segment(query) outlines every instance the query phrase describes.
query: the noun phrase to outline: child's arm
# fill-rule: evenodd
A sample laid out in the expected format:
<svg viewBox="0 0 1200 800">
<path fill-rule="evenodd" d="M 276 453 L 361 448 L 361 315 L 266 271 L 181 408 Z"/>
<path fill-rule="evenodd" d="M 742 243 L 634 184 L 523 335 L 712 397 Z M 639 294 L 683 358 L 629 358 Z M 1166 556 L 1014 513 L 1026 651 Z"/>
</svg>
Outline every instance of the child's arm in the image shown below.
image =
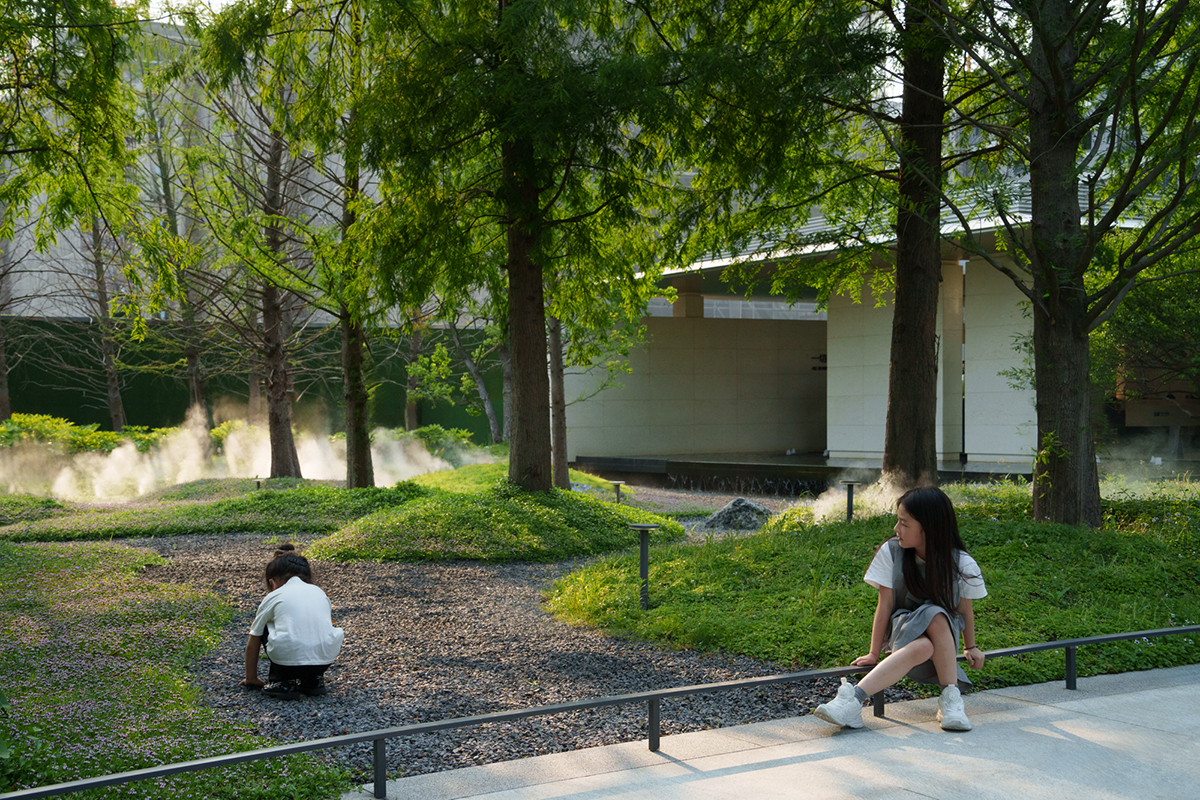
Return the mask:
<svg viewBox="0 0 1200 800">
<path fill-rule="evenodd" d="M 970 666 L 974 669 L 979 669 L 983 666 L 985 659 L 984 654 L 977 646 L 973 610 L 973 601 L 969 598 L 961 598 L 956 611 L 962 616 L 964 623 L 963 634 L 964 654 Z"/>
<path fill-rule="evenodd" d="M 262 688 L 265 684 L 257 675 L 257 669 L 259 653 L 261 646 L 261 636 L 249 635 L 245 653 L 245 678 L 238 684 L 242 686 Z"/>
<path fill-rule="evenodd" d="M 894 596 L 892 588 L 878 587 L 878 600 L 873 619 L 870 650 L 868 654 L 855 659 L 851 665 L 856 666 L 873 666 L 879 662 L 894 605 Z"/>
</svg>

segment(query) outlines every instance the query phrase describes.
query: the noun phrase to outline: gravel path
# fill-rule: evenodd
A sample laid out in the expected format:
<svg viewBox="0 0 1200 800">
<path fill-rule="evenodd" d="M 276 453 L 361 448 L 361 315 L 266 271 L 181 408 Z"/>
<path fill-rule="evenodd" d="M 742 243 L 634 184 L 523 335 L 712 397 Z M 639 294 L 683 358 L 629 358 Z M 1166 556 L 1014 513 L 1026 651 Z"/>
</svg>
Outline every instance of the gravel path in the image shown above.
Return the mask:
<svg viewBox="0 0 1200 800">
<path fill-rule="evenodd" d="M 490 565 L 472 562 L 433 564 L 313 563 L 317 581 L 331 598 L 336 622 L 348 632 L 342 654 L 327 674 L 330 695 L 283 702 L 239 687 L 246 633 L 264 591 L 260 574 L 277 540 L 259 535 L 193 536 L 128 541 L 160 552 L 170 563 L 147 571 L 152 579 L 212 587 L 226 594 L 238 611 L 216 650 L 195 665 L 194 673 L 210 704 L 229 719 L 257 721 L 259 732 L 278 741 L 298 741 L 425 721 L 661 688 L 721 681 L 786 671 L 785 666 L 732 655 L 667 650 L 652 644 L 608 637 L 593 630 L 572 628 L 552 618 L 541 608 L 541 591 L 580 562 Z M 391 740 L 388 744 L 390 776 L 397 777 L 645 738 L 645 708 L 640 704 Z M 807 713 L 836 690 L 833 681 L 720 693 L 663 702 L 663 735 Z M 365 778 L 370 766 L 370 746 L 366 745 L 327 751 Z M 714 510 L 730 498 L 709 495 Z"/>
</svg>

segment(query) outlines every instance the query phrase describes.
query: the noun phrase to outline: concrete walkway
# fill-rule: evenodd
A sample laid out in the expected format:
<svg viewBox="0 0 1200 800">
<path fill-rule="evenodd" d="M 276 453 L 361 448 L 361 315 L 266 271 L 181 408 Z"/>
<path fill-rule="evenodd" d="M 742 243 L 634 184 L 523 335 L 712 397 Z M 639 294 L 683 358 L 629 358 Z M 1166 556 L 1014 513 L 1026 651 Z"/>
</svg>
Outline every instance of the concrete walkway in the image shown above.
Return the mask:
<svg viewBox="0 0 1200 800">
<path fill-rule="evenodd" d="M 811 716 L 663 737 L 659 753 L 650 753 L 645 742 L 635 742 L 389 781 L 387 798 L 414 800 L 485 798 L 489 800 L 646 800 L 821 799 L 834 798 L 973 800 L 1118 800 L 1141 799 L 1188 800 L 1200 797 L 1200 665 L 1080 679 L 1077 691 L 1066 690 L 1062 682 L 981 692 L 966 696 L 966 709 L 976 729 L 966 733 L 944 733 L 934 720 L 936 699 L 889 704 L 886 718 L 875 718 L 865 709 L 865 729 L 838 729 Z M 364 792 L 350 792 L 342 800 L 366 800 L 373 796 L 369 784 Z M 671 715 L 669 701 L 663 708 L 664 721 Z"/>
</svg>

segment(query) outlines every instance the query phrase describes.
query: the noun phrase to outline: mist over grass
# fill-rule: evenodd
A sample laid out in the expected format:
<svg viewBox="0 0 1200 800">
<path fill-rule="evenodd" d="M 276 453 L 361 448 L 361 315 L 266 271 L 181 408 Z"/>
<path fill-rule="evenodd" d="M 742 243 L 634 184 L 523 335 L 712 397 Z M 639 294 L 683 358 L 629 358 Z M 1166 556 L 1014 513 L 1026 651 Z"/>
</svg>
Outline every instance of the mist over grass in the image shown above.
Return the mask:
<svg viewBox="0 0 1200 800">
<path fill-rule="evenodd" d="M 154 430 L 134 429 L 120 433 L 97 431 L 94 426 L 76 426 L 66 420 L 38 415 L 17 415 L 0 427 L 0 488 L 11 494 L 30 494 L 83 502 L 120 502 L 149 496 L 167 487 L 204 480 L 235 479 L 259 480 L 270 474 L 270 444 L 266 429 L 235 421 L 227 422 L 210 431 L 202 422 L 203 416 L 193 411 L 179 428 Z M 489 449 L 471 445 L 466 432 L 427 426 L 412 432 L 380 428 L 372 432 L 372 454 L 376 486 L 388 486 L 426 473 L 450 469 L 463 464 L 490 462 L 498 459 Z M 296 432 L 296 445 L 302 476 L 313 481 L 344 481 L 346 469 L 345 437 L 312 432 Z"/>
</svg>

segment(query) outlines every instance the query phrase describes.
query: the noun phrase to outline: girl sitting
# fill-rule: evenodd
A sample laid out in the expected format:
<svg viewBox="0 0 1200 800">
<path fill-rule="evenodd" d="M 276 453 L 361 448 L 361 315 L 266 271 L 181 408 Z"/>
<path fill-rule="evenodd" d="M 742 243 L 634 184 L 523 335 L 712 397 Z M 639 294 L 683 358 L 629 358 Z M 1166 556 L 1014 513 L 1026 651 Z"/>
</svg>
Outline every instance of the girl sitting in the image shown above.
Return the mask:
<svg viewBox="0 0 1200 800">
<path fill-rule="evenodd" d="M 928 487 L 909 490 L 898 500 L 895 536 L 880 546 L 863 579 L 878 589 L 878 601 L 873 620 L 870 653 L 853 660 L 852 665 L 874 667 L 856 686 L 844 679 L 835 699 L 816 708 L 813 715 L 832 723 L 853 728 L 862 727 L 862 704 L 869 696 L 882 691 L 904 676 L 920 682 L 943 686 L 936 717 L 944 730 L 967 731 L 972 727 L 966 715 L 960 689 L 971 685 L 956 659 L 958 638 L 962 636 L 965 658 L 973 669 L 982 668 L 985 658 L 976 643 L 972 601 L 987 594 L 978 564 L 968 554 L 960 535 L 952 502 L 940 489 Z M 880 662 L 886 640 L 891 655 Z"/>
<path fill-rule="evenodd" d="M 245 677 L 239 685 L 263 689 L 265 694 L 282 699 L 296 699 L 302 694 L 311 696 L 327 694 L 322 676 L 340 651 L 344 636 L 343 630 L 332 625 L 330 600 L 314 582 L 308 560 L 296 553 L 293 544 L 282 544 L 265 568 L 264 577 L 269 592 L 261 602 L 251 629 L 245 653 Z M 269 660 L 268 680 L 265 684 L 256 676 L 260 649 L 264 644 Z"/>
</svg>

